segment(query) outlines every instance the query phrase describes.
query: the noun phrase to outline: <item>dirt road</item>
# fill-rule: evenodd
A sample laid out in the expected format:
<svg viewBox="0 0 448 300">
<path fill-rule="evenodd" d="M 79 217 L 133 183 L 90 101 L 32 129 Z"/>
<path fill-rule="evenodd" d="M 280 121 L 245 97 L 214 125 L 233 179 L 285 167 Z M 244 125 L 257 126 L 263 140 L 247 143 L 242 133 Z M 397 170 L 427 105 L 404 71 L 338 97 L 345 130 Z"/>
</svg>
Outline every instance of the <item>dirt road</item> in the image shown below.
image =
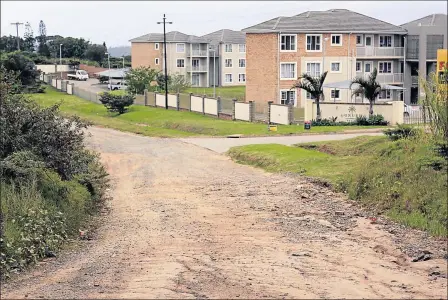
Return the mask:
<svg viewBox="0 0 448 300">
<path fill-rule="evenodd" d="M 148 138 L 106 129 L 91 128 L 90 146 L 100 152 L 113 180 L 112 199 L 109 204 L 110 212 L 98 229 L 96 239 L 86 242 L 82 250 L 69 252 L 36 268 L 2 287 L 2 298 L 258 298 L 446 298 L 446 260 L 442 259 L 444 243 L 426 239 L 423 234 L 406 230 L 399 226 L 372 224 L 359 209 L 339 195 L 306 180 L 284 175 L 272 175 L 256 169 L 235 164 L 226 157 L 196 146 L 175 140 Z M 413 256 L 421 250 L 430 250 L 433 258 L 427 261 L 413 262 L 400 249 Z"/>
</svg>

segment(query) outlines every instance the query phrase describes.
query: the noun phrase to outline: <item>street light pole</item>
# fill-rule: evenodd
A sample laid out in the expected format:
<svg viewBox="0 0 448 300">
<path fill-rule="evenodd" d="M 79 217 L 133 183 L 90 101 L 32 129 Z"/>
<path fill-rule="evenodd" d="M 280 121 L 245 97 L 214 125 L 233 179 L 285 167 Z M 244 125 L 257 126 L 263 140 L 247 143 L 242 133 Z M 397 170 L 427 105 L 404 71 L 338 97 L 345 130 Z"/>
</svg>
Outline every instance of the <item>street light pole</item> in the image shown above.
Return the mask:
<svg viewBox="0 0 448 300">
<path fill-rule="evenodd" d="M 124 80 L 124 76 L 125 62 L 125 58 L 126 57 L 122 56 L 123 61 L 122 74 L 122 85 Z"/>
<path fill-rule="evenodd" d="M 60 60 L 61 74 L 61 80 L 62 78 L 62 45 L 63 45 L 61 42 L 60 47 Z"/>
<path fill-rule="evenodd" d="M 17 44 L 17 50 L 20 50 L 20 42 L 18 30 L 19 25 L 23 25 L 23 23 L 17 22 L 13 23 L 11 23 L 11 25 L 15 25 L 16 27 Z"/>
<path fill-rule="evenodd" d="M 110 53 L 107 52 L 105 53 L 108 57 L 108 62 L 109 74 L 108 78 L 109 76 L 109 88 L 111 91 L 112 86 L 111 88 L 111 75 L 110 77 L 111 73 L 109 72 L 111 72 L 110 67 Z"/>
<path fill-rule="evenodd" d="M 213 93 L 214 91 L 213 97 L 216 98 L 216 61 L 215 56 L 216 50 L 211 48 L 213 47 L 211 46 L 210 46 L 209 50 L 213 52 L 213 67 L 214 65 L 213 72 L 214 70 L 213 79 L 213 84 L 214 88 Z"/>
<path fill-rule="evenodd" d="M 164 57 L 165 85 L 165 108 L 168 109 L 168 83 L 167 64 L 167 59 L 166 40 L 166 23 L 171 24 L 173 23 L 171 22 L 166 22 L 166 18 L 164 13 L 163 18 L 163 22 L 156 22 L 158 23 L 156 24 L 161 24 L 163 23 L 163 27 L 164 47 Z"/>
</svg>

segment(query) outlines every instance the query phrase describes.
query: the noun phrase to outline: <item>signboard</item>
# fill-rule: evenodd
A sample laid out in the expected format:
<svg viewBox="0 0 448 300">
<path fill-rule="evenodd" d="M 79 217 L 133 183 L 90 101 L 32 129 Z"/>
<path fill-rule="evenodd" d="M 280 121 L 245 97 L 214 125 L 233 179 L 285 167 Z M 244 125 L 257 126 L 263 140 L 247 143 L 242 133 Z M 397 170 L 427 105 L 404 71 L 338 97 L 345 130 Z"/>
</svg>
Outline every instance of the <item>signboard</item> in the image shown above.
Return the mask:
<svg viewBox="0 0 448 300">
<path fill-rule="evenodd" d="M 268 129 L 269 127 L 269 131 L 277 131 L 277 125 L 269 125 Z"/>
</svg>

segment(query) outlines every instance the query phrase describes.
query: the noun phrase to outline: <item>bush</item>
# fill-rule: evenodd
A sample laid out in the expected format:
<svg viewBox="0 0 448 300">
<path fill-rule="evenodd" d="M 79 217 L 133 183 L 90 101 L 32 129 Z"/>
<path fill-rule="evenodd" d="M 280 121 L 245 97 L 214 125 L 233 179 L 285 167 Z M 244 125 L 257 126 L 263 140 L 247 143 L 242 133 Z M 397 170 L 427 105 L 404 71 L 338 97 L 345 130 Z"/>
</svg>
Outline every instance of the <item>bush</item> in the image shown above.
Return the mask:
<svg viewBox="0 0 448 300">
<path fill-rule="evenodd" d="M 401 139 L 405 139 L 416 136 L 417 135 L 417 131 L 413 126 L 400 124 L 396 127 L 398 128 L 389 129 L 385 130 L 384 133 L 390 140 L 395 141 Z"/>
<path fill-rule="evenodd" d="M 326 119 L 326 118 L 319 120 L 321 121 L 316 120 L 312 120 L 311 125 L 314 126 L 383 126 L 388 125 L 388 122 L 383 119 L 385 118 L 381 115 L 374 115 L 368 118 L 364 116 L 357 117 L 355 121 L 351 122 L 343 122 L 345 121 L 336 122 L 337 118 L 338 117 L 334 117 L 330 119 Z"/>
<path fill-rule="evenodd" d="M 109 92 L 105 92 L 100 95 L 100 100 L 101 102 L 109 111 L 114 112 L 119 112 L 117 113 L 122 114 L 127 110 L 127 106 L 128 107 L 134 103 L 135 98 L 133 95 L 127 94 L 123 95 L 119 95 L 113 94 Z"/>
</svg>

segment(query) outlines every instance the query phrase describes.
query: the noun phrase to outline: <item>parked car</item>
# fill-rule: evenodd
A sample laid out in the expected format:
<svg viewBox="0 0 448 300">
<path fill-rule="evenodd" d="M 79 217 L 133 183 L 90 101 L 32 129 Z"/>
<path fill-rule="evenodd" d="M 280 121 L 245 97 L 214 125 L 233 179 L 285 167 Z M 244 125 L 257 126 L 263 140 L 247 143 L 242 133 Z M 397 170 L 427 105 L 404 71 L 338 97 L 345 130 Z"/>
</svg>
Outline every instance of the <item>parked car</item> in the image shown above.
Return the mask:
<svg viewBox="0 0 448 300">
<path fill-rule="evenodd" d="M 127 85 L 126 82 L 118 82 L 116 83 L 108 84 L 108 89 L 111 90 L 123 90 L 127 89 Z"/>
<path fill-rule="evenodd" d="M 75 70 L 77 71 L 73 74 L 69 74 L 66 76 L 70 79 L 75 80 L 82 80 L 86 81 L 89 77 L 88 73 L 84 70 Z"/>
</svg>

